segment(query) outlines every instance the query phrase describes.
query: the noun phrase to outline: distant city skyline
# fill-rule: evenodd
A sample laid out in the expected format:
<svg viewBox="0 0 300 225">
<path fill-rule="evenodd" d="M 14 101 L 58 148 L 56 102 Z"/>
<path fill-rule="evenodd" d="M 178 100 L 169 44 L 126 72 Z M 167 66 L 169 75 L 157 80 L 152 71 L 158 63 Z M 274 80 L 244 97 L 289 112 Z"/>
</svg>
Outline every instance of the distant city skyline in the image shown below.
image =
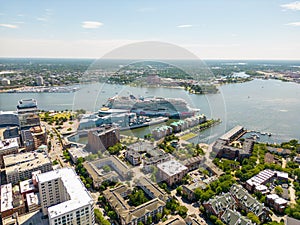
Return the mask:
<svg viewBox="0 0 300 225">
<path fill-rule="evenodd" d="M 159 41 L 174 44 L 187 49 L 202 59 L 275 59 L 300 60 L 300 1 L 286 0 L 273 1 L 264 0 L 242 1 L 226 0 L 198 1 L 194 0 L 184 1 L 174 0 L 160 1 L 156 0 L 150 1 L 98 1 L 94 0 L 84 1 L 18 1 L 14 0 L 8 1 L 0 0 L 0 57 L 23 57 L 64 58 L 99 58 L 116 48 L 132 43 L 146 41 Z"/>
</svg>

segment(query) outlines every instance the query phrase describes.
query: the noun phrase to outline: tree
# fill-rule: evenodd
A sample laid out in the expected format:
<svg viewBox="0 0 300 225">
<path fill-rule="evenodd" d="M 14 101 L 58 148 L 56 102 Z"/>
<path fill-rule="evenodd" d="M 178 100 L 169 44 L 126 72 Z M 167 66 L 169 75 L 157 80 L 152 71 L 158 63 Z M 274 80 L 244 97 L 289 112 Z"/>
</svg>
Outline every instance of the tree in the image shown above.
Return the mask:
<svg viewBox="0 0 300 225">
<path fill-rule="evenodd" d="M 180 186 L 176 188 L 176 191 L 177 195 L 181 196 L 182 194 L 182 190 L 183 190 L 182 186 Z"/>
<path fill-rule="evenodd" d="M 110 211 L 106 214 L 113 220 L 116 220 L 117 219 L 117 215 L 116 212 L 112 211 Z"/>
<path fill-rule="evenodd" d="M 184 206 L 179 206 L 175 209 L 177 210 L 179 215 L 184 218 L 186 217 L 188 209 Z"/>
<path fill-rule="evenodd" d="M 156 220 L 159 221 L 161 220 L 162 216 L 162 214 L 161 213 L 157 213 L 156 216 Z"/>
<path fill-rule="evenodd" d="M 131 194 L 128 195 L 129 199 L 129 204 L 134 206 L 138 206 L 148 201 L 148 200 L 143 191 L 142 190 L 134 189 Z"/>
<path fill-rule="evenodd" d="M 260 224 L 260 220 L 259 219 L 254 213 L 250 212 L 247 214 L 247 216 L 253 223 Z"/>
<path fill-rule="evenodd" d="M 102 168 L 105 173 L 107 173 L 111 171 L 111 169 L 109 165 L 104 165 Z"/>
<path fill-rule="evenodd" d="M 150 225 L 152 222 L 152 216 L 149 216 L 147 219 L 147 220 L 146 224 Z"/>
<path fill-rule="evenodd" d="M 283 190 L 281 186 L 276 186 L 275 189 L 276 194 L 281 195 L 283 192 Z"/>
<path fill-rule="evenodd" d="M 102 225 L 111 225 L 109 221 L 104 218 L 100 210 L 98 209 L 94 209 L 95 219 L 97 222 L 98 223 Z"/>
</svg>

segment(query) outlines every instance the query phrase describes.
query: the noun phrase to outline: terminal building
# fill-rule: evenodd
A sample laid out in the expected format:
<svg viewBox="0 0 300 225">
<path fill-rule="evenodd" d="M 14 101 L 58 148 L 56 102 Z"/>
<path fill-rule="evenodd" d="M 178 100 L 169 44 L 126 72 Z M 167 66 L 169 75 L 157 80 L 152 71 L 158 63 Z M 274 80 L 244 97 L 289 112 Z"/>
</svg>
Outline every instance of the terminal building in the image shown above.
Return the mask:
<svg viewBox="0 0 300 225">
<path fill-rule="evenodd" d="M 49 221 L 49 225 L 70 224 L 92 225 L 95 224 L 94 213 L 94 202 L 89 192 L 88 192 L 80 179 L 72 168 L 64 168 L 62 169 L 56 170 L 45 173 L 39 174 L 37 176 L 39 191 L 41 202 L 42 211 L 44 215 L 48 215 Z"/>
<path fill-rule="evenodd" d="M 232 129 L 220 137 L 219 139 L 223 140 L 227 142 L 227 144 L 232 141 L 240 135 L 244 133 L 245 132 L 244 127 L 243 127 L 239 125 L 237 126 L 236 126 Z"/>
<path fill-rule="evenodd" d="M 252 139 L 248 138 L 241 142 L 239 143 L 243 146 L 239 147 L 233 147 L 231 144 L 232 142 L 242 136 L 242 135 L 246 133 L 246 132 L 242 126 L 237 126 L 232 129 L 220 137 L 214 144 L 212 148 L 214 153 L 216 154 L 216 157 L 221 158 L 227 158 L 227 159 L 243 161 L 243 159 L 248 158 L 251 156 L 253 149 L 255 141 Z"/>
<path fill-rule="evenodd" d="M 46 152 L 27 152 L 25 153 L 13 154 L 5 156 L 4 157 L 4 163 L 7 183 L 10 183 L 15 184 L 22 180 L 30 179 L 32 176 L 32 172 L 38 171 L 39 170 L 43 173 L 47 172 L 51 170 L 52 170 L 52 164 Z"/>
</svg>

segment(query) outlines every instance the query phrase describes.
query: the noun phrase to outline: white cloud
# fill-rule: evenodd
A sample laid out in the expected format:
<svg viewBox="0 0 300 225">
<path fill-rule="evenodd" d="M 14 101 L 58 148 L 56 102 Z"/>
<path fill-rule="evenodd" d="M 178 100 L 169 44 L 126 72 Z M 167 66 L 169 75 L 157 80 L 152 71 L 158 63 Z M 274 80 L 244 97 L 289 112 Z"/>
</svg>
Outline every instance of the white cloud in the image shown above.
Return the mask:
<svg viewBox="0 0 300 225">
<path fill-rule="evenodd" d="M 0 24 L 0 27 L 2 27 L 14 29 L 18 28 L 18 26 L 17 25 L 9 24 Z"/>
<path fill-rule="evenodd" d="M 194 26 L 190 24 L 181 24 L 183 25 L 179 25 L 176 27 L 181 28 L 189 28 Z"/>
<path fill-rule="evenodd" d="M 291 26 L 300 26 L 300 22 L 294 22 L 290 23 L 286 24 L 286 25 Z"/>
<path fill-rule="evenodd" d="M 281 5 L 282 8 L 292 10 L 300 10 L 300 1 L 294 1 L 296 2 L 292 2 L 290 3 Z"/>
<path fill-rule="evenodd" d="M 96 21 L 86 21 L 82 22 L 82 27 L 86 29 L 96 29 L 100 27 L 101 26 L 103 26 L 103 23 Z"/>
</svg>

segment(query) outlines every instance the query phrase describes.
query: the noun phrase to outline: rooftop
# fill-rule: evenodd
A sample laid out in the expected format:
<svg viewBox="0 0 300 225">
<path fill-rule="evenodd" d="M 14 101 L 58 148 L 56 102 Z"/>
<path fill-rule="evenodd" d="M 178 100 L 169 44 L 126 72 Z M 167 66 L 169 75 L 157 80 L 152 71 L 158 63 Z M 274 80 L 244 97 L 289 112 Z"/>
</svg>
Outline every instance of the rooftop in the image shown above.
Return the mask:
<svg viewBox="0 0 300 225">
<path fill-rule="evenodd" d="M 226 140 L 229 140 L 235 135 L 239 132 L 244 129 L 243 126 L 238 125 L 238 126 L 235 127 L 220 137 L 220 139 L 228 141 Z"/>
<path fill-rule="evenodd" d="M 146 190 L 151 193 L 153 198 L 158 198 L 162 200 L 166 197 L 167 197 L 167 193 L 163 190 L 156 184 L 155 185 L 152 181 L 145 177 L 141 177 L 138 182 L 138 186 L 140 186 L 144 189 L 148 189 Z"/>
<path fill-rule="evenodd" d="M 265 183 L 272 178 L 276 176 L 280 178 L 287 179 L 288 179 L 288 174 L 284 172 L 275 171 L 269 170 L 271 169 L 267 169 L 262 171 L 245 182 L 252 186 L 258 186 Z"/>
<path fill-rule="evenodd" d="M 29 180 L 22 181 L 19 183 L 20 187 L 20 192 L 22 193 L 34 190 L 35 188 L 35 186 L 33 184 L 32 179 L 27 179 Z"/>
<path fill-rule="evenodd" d="M 169 161 L 168 161 L 158 164 L 157 167 L 169 176 L 173 176 L 174 175 L 182 172 L 188 169 L 187 167 L 183 165 L 179 162 L 175 160 L 171 160 Z"/>
<path fill-rule="evenodd" d="M 56 179 L 60 179 L 62 182 L 66 190 L 70 197 L 70 200 L 61 203 L 48 208 L 48 215 L 51 219 L 59 216 L 67 212 L 71 211 L 89 204 L 93 204 L 93 199 L 77 175 L 75 171 L 71 168 L 61 168 L 63 169 L 56 170 L 41 174 L 37 175 L 38 181 L 44 183 Z"/>
<path fill-rule="evenodd" d="M 38 167 L 45 164 L 51 164 L 51 162 L 46 152 L 27 152 L 25 153 L 14 154 L 8 155 L 3 157 L 6 171 L 6 174 L 12 173 L 16 171 L 23 171 Z"/>
<path fill-rule="evenodd" d="M 12 189 L 12 185 L 10 182 L 9 184 L 3 185 L 1 185 L 1 212 L 4 212 L 8 210 L 13 209 L 13 204 Z"/>
<path fill-rule="evenodd" d="M 69 154 L 71 154 L 73 158 L 74 157 L 78 158 L 80 157 L 84 158 L 88 156 L 89 155 L 91 154 L 83 149 L 84 148 L 73 147 L 69 149 L 68 150 Z"/>
<path fill-rule="evenodd" d="M 37 108 L 37 101 L 34 99 L 23 99 L 25 100 L 20 100 L 18 103 L 17 107 L 18 109 L 33 108 Z"/>
<path fill-rule="evenodd" d="M 27 194 L 26 195 L 27 205 L 29 206 L 34 205 L 38 205 L 40 204 L 39 200 L 38 193 L 29 193 Z"/>
<path fill-rule="evenodd" d="M 0 151 L 3 150 L 3 151 L 7 149 L 14 148 L 16 147 L 17 148 L 19 147 L 18 143 L 18 139 L 16 138 L 10 138 L 12 139 L 7 139 L 4 141 L 0 141 Z"/>
</svg>

